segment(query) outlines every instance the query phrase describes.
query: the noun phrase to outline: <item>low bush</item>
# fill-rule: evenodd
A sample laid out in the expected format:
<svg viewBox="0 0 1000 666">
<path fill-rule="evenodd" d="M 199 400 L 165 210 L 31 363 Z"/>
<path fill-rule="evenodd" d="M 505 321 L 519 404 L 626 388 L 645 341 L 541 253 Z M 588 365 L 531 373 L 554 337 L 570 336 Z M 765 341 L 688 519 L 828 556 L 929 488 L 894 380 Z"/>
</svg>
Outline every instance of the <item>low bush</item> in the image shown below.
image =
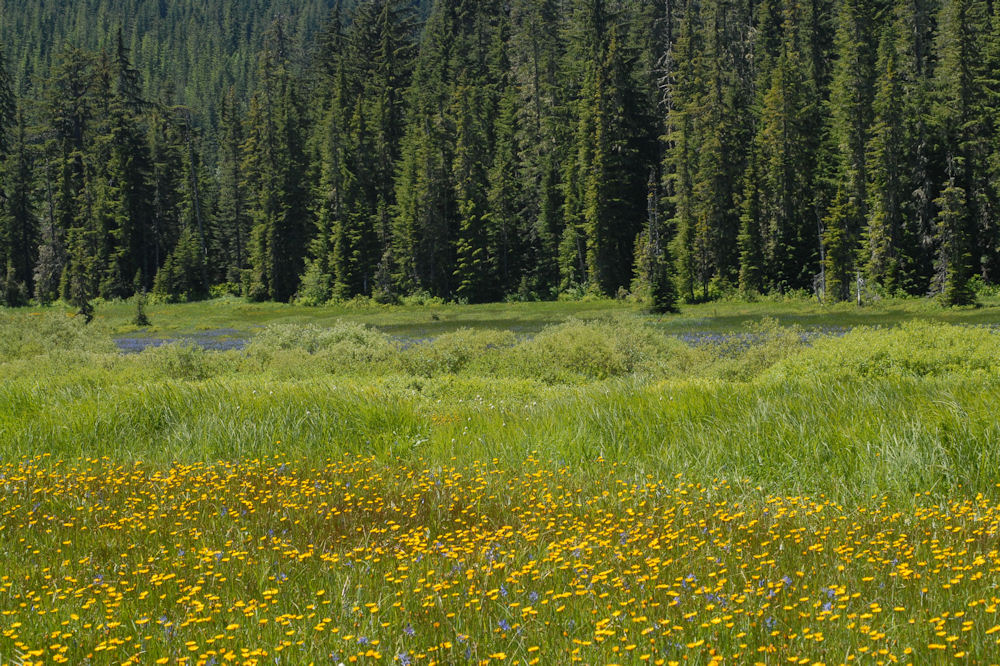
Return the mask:
<svg viewBox="0 0 1000 666">
<path fill-rule="evenodd" d="M 657 376 L 672 376 L 692 372 L 709 361 L 707 355 L 676 338 L 666 336 L 636 319 L 621 318 L 585 321 L 573 320 L 547 327 L 533 338 L 524 341 L 498 361 L 490 371 L 515 376 L 531 377 L 550 383 L 572 383 L 589 380 L 601 380 L 633 374 L 647 374 Z"/>
<path fill-rule="evenodd" d="M 771 380 L 826 377 L 832 378 L 878 378 L 956 376 L 989 377 L 1000 375 L 1000 334 L 995 329 L 921 322 L 912 322 L 890 329 L 867 327 L 854 329 L 841 337 L 818 338 L 811 347 L 774 365 L 766 375 Z"/>
<path fill-rule="evenodd" d="M 49 311 L 25 316 L 18 316 L 0 312 L 0 362 L 34 357 L 57 350 L 104 352 L 113 352 L 116 348 L 106 330 L 100 330 L 97 324 L 86 325 L 82 317 L 75 317 L 62 312 Z"/>
<path fill-rule="evenodd" d="M 473 364 L 480 368 L 491 366 L 485 357 L 500 357 L 518 341 L 513 332 L 489 329 L 481 330 L 464 328 L 456 331 L 444 334 L 433 339 L 408 346 L 403 351 L 400 358 L 403 370 L 411 374 L 428 377 L 444 374 L 455 374 L 463 371 Z"/>
</svg>

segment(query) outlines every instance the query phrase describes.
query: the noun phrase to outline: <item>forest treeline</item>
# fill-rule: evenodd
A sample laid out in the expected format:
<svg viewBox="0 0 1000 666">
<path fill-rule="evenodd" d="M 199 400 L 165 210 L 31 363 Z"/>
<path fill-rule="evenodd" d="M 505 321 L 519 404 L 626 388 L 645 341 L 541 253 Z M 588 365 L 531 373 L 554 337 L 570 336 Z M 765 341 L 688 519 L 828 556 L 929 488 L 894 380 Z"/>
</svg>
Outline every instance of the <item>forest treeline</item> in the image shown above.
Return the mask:
<svg viewBox="0 0 1000 666">
<path fill-rule="evenodd" d="M 987 0 L 464 0 L 289 3 L 285 15 L 261 1 L 140 2 L 133 17 L 120 0 L 94 0 L 62 29 L 30 8 L 2 6 L 5 56 L 0 56 L 0 301 L 10 304 L 128 297 L 140 291 L 179 301 L 232 292 L 256 299 L 318 303 L 361 296 L 388 302 L 413 293 L 469 302 L 555 297 L 561 293 L 638 294 L 660 309 L 732 293 L 811 291 L 828 300 L 846 299 L 858 288 L 889 294 L 938 295 L 948 305 L 973 302 L 977 284 L 1000 283 L 1000 1 Z"/>
</svg>

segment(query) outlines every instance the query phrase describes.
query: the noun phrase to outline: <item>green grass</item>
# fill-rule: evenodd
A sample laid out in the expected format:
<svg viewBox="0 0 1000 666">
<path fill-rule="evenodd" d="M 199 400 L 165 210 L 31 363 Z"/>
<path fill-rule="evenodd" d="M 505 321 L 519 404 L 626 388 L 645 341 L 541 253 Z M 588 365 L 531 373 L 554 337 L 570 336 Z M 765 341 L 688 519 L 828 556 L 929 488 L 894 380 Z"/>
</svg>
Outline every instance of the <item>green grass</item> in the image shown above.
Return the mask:
<svg viewBox="0 0 1000 666">
<path fill-rule="evenodd" d="M 643 315 L 643 308 L 638 304 L 609 300 L 506 303 L 478 305 L 443 304 L 386 306 L 345 304 L 314 307 L 275 303 L 251 303 L 234 297 L 202 302 L 148 306 L 147 311 L 153 325 L 139 333 L 166 336 L 231 328 L 240 334 L 253 334 L 261 327 L 273 324 L 313 324 L 327 327 L 342 320 L 376 327 L 389 334 L 414 338 L 430 337 L 462 328 L 510 330 L 519 333 L 534 333 L 549 325 L 562 322 L 570 318 L 587 319 L 606 316 Z M 668 333 L 727 333 L 741 331 L 750 323 L 769 317 L 782 325 L 809 328 L 899 325 L 908 321 L 931 321 L 945 323 L 979 325 L 1000 323 L 1000 297 L 981 297 L 981 307 L 946 309 L 927 299 L 887 299 L 859 307 L 850 303 L 823 305 L 813 300 L 791 299 L 786 301 L 722 302 L 684 306 L 680 315 L 644 316 Z M 98 325 L 118 335 L 135 334 L 138 330 L 131 324 L 136 307 L 130 302 L 98 303 L 96 318 Z M 52 311 L 72 313 L 65 305 L 46 308 L 23 308 L 7 313 L 17 317 Z"/>
<path fill-rule="evenodd" d="M 655 663 L 802 659 L 820 661 L 985 662 L 995 654 L 1000 560 L 993 545 L 1000 529 L 1000 419 L 1000 335 L 994 325 L 997 305 L 951 312 L 905 301 L 863 309 L 782 303 L 704 305 L 660 320 L 619 302 L 321 309 L 223 302 L 150 308 L 159 335 L 223 327 L 254 332 L 243 351 L 209 352 L 181 343 L 124 356 L 111 339 L 127 330 L 128 304 L 103 304 L 90 328 L 58 310 L 0 313 L 0 553 L 9 566 L 0 576 L 0 662 L 20 660 L 217 662 L 322 663 L 330 661 L 450 663 L 516 662 Z M 748 333 L 695 348 L 667 333 Z M 856 327 L 848 333 L 802 341 L 803 328 Z"/>
</svg>

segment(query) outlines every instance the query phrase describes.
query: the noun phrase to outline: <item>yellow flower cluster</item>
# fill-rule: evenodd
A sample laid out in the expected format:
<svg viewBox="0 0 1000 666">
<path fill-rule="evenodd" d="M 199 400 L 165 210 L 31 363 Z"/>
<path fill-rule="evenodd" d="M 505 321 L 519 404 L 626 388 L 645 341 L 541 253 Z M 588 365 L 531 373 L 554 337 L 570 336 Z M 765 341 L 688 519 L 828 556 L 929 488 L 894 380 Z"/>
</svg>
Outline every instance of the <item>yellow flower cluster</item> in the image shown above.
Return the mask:
<svg viewBox="0 0 1000 666">
<path fill-rule="evenodd" d="M 861 506 L 845 506 L 824 497 L 776 496 L 720 481 L 712 484 L 634 477 L 599 459 L 589 470 L 573 470 L 530 458 L 518 470 L 505 470 L 492 460 L 467 468 L 350 458 L 315 463 L 272 459 L 238 463 L 178 464 L 166 469 L 94 459 L 71 464 L 43 457 L 0 465 L 0 662 L 49 663 L 473 663 L 827 663 L 929 663 L 947 659 L 989 664 L 1000 656 L 1000 548 L 1000 505 L 994 497 L 872 499 Z"/>
</svg>

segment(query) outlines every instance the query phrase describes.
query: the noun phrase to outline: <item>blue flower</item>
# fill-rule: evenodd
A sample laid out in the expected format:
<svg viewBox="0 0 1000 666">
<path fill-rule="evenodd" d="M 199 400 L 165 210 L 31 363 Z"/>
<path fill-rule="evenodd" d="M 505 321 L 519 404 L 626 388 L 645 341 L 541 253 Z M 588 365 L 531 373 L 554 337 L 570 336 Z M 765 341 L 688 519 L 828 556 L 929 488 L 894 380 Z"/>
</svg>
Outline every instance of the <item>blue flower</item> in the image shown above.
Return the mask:
<svg viewBox="0 0 1000 666">
<path fill-rule="evenodd" d="M 510 626 L 509 624 L 506 620 L 502 619 L 499 622 L 499 628 L 503 631 L 510 631 Z"/>
<path fill-rule="evenodd" d="M 404 629 L 404 633 L 409 636 L 413 636 L 415 634 L 415 630 L 413 628 L 409 623 Z"/>
</svg>

